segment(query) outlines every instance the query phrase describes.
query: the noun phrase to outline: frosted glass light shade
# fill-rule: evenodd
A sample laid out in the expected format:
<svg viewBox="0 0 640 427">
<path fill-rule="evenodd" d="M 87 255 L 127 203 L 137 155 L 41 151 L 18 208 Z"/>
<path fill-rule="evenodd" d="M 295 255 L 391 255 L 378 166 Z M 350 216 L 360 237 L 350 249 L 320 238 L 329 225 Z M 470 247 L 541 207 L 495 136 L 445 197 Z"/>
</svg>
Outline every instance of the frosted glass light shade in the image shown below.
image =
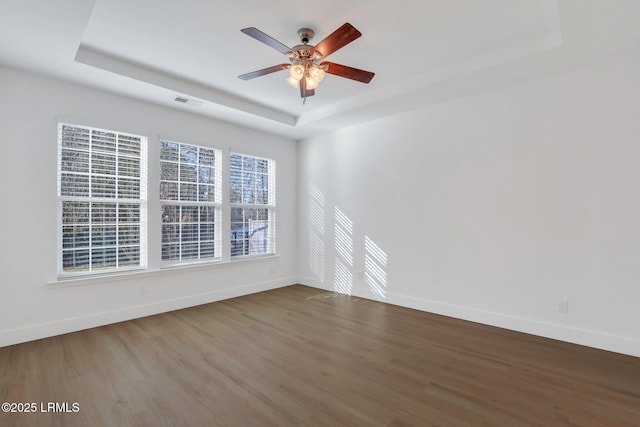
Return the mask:
<svg viewBox="0 0 640 427">
<path fill-rule="evenodd" d="M 314 80 L 319 83 L 324 79 L 325 75 L 325 71 L 322 69 L 316 66 L 314 66 L 310 71 L 310 77 Z"/>
<path fill-rule="evenodd" d="M 298 64 L 290 67 L 290 77 L 298 81 L 302 79 L 304 75 L 304 71 L 305 71 L 303 66 Z"/>
<path fill-rule="evenodd" d="M 310 77 L 306 78 L 306 89 L 311 90 L 312 90 L 318 87 L 319 83 L 319 82 L 314 79 Z"/>
<path fill-rule="evenodd" d="M 294 79 L 296 78 L 289 76 L 286 80 L 292 87 L 297 88 L 299 87 L 299 79 Z"/>
</svg>

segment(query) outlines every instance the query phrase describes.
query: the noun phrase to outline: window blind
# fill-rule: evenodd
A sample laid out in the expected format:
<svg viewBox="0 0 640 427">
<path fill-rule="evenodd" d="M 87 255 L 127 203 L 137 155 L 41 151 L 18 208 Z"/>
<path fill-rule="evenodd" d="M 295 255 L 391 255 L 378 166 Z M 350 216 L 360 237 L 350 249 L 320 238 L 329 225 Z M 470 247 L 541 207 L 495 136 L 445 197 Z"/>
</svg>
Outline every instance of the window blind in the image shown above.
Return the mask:
<svg viewBox="0 0 640 427">
<path fill-rule="evenodd" d="M 170 141 L 160 141 L 160 198 L 162 202 L 162 260 L 165 264 L 220 259 L 221 176 L 221 159 L 220 150 Z"/>
<path fill-rule="evenodd" d="M 230 220 L 231 228 L 230 233 L 231 257 L 258 255 L 275 253 L 275 216 L 276 212 L 275 183 L 275 164 L 274 160 L 234 153 L 230 154 L 230 191 L 231 215 Z"/>
<path fill-rule="evenodd" d="M 66 275 L 94 273 L 146 267 L 146 137 L 102 129 L 64 123 L 58 123 L 58 224 L 59 234 L 58 257 L 58 275 Z"/>
</svg>

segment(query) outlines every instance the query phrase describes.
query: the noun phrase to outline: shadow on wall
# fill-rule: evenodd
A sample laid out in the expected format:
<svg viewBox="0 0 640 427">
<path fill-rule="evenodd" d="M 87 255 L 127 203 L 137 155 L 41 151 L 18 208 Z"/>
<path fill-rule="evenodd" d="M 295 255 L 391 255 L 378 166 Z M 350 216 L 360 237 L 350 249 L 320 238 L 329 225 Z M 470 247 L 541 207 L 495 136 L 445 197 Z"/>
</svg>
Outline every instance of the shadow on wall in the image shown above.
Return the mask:
<svg viewBox="0 0 640 427">
<path fill-rule="evenodd" d="M 334 291 L 342 294 L 353 295 L 354 286 L 364 286 L 376 298 L 383 301 L 386 297 L 387 283 L 387 253 L 366 234 L 358 244 L 354 245 L 354 240 L 359 241 L 355 234 L 355 225 L 345 212 L 336 206 L 327 212 L 325 196 L 316 186 L 311 185 L 309 191 L 309 268 L 320 282 L 324 283 L 328 278 L 332 278 Z M 332 266 L 326 263 L 326 252 L 331 238 L 326 232 L 332 229 L 333 233 L 334 247 L 335 253 Z M 325 223 L 328 212 L 332 214 L 330 221 L 333 226 L 328 228 Z"/>
</svg>

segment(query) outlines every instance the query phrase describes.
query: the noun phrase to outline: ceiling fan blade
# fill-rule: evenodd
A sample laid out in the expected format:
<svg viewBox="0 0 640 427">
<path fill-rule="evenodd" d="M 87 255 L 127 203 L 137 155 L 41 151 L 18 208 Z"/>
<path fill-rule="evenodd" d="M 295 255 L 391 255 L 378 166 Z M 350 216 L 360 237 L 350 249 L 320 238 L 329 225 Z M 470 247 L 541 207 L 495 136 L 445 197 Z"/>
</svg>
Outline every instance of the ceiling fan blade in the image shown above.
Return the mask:
<svg viewBox="0 0 640 427">
<path fill-rule="evenodd" d="M 275 72 L 287 69 L 290 67 L 290 64 L 281 64 L 255 71 L 238 76 L 241 80 L 248 80 L 265 75 Z"/>
<path fill-rule="evenodd" d="M 329 62 L 324 62 L 320 65 L 327 65 L 329 66 L 325 73 L 327 73 L 350 79 L 364 83 L 369 83 L 372 79 L 374 77 L 375 73 L 351 67 L 335 63 Z"/>
<path fill-rule="evenodd" d="M 311 49 L 310 54 L 313 55 L 313 53 L 317 51 L 321 53 L 324 58 L 360 37 L 362 34 L 354 27 L 350 23 L 346 23 L 343 25 L 328 36 Z"/>
<path fill-rule="evenodd" d="M 269 46 L 286 55 L 289 55 L 292 51 L 290 48 L 273 38 L 261 31 L 254 27 L 247 28 L 241 29 L 241 32 Z"/>
<path fill-rule="evenodd" d="M 300 86 L 299 84 L 301 98 L 304 98 L 312 96 L 316 93 L 314 89 L 307 89 L 306 86 L 306 81 L 304 78 L 300 80 Z"/>
</svg>

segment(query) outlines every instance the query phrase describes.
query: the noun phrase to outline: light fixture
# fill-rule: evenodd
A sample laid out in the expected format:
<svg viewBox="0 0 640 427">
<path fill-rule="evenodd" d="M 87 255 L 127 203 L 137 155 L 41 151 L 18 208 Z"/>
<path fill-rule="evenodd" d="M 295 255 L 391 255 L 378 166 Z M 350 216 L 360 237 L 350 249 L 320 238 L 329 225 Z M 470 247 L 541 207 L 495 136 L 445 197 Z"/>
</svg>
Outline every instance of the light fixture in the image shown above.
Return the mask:
<svg viewBox="0 0 640 427">
<path fill-rule="evenodd" d="M 298 88 L 299 86 L 299 81 L 301 81 L 290 76 L 286 79 L 289 84 L 294 88 Z"/>
<path fill-rule="evenodd" d="M 305 68 L 302 64 L 298 64 L 290 67 L 290 76 L 291 78 L 297 80 L 295 81 L 300 81 L 304 76 L 305 72 Z"/>
<path fill-rule="evenodd" d="M 369 83 L 374 76 L 372 72 L 330 62 L 323 62 L 327 56 L 360 37 L 361 33 L 349 23 L 345 23 L 315 46 L 309 45 L 309 41 L 314 37 L 314 31 L 308 28 L 302 28 L 297 31 L 301 44 L 294 46 L 290 48 L 254 27 L 245 28 L 240 30 L 245 34 L 288 56 L 290 63 L 279 64 L 237 76 L 241 79 L 247 80 L 288 69 L 290 74 L 286 80 L 291 86 L 299 89 L 304 105 L 306 98 L 315 95 L 315 90 L 323 80 L 327 72 L 333 75 L 365 83 Z"/>
<path fill-rule="evenodd" d="M 313 90 L 317 88 L 325 76 L 325 72 L 329 66 L 328 64 L 321 64 L 324 56 L 318 51 L 312 51 L 313 47 L 308 44 L 309 40 L 314 36 L 313 30 L 307 28 L 303 28 L 297 31 L 302 44 L 295 46 L 291 49 L 290 60 L 292 65 L 288 68 L 290 76 L 285 80 L 293 87 L 296 88 L 300 87 L 302 96 L 306 101 L 306 96 L 313 95 Z M 303 86 L 301 88 L 301 81 Z"/>
<path fill-rule="evenodd" d="M 291 60 L 294 65 L 290 65 L 289 72 L 290 76 L 286 80 L 292 87 L 297 88 L 300 86 L 300 82 L 304 79 L 304 84 L 305 91 L 311 91 L 317 88 L 325 76 L 325 70 L 329 67 L 326 64 L 318 65 L 310 58 L 304 57 L 303 56 Z"/>
<path fill-rule="evenodd" d="M 312 90 L 318 87 L 319 83 L 318 81 L 314 79 L 310 76 L 306 77 L 306 86 L 307 90 Z"/>
<path fill-rule="evenodd" d="M 318 83 L 319 83 L 324 79 L 325 73 L 325 72 L 321 67 L 314 64 L 311 68 L 308 73 L 310 78 L 314 80 Z"/>
</svg>

